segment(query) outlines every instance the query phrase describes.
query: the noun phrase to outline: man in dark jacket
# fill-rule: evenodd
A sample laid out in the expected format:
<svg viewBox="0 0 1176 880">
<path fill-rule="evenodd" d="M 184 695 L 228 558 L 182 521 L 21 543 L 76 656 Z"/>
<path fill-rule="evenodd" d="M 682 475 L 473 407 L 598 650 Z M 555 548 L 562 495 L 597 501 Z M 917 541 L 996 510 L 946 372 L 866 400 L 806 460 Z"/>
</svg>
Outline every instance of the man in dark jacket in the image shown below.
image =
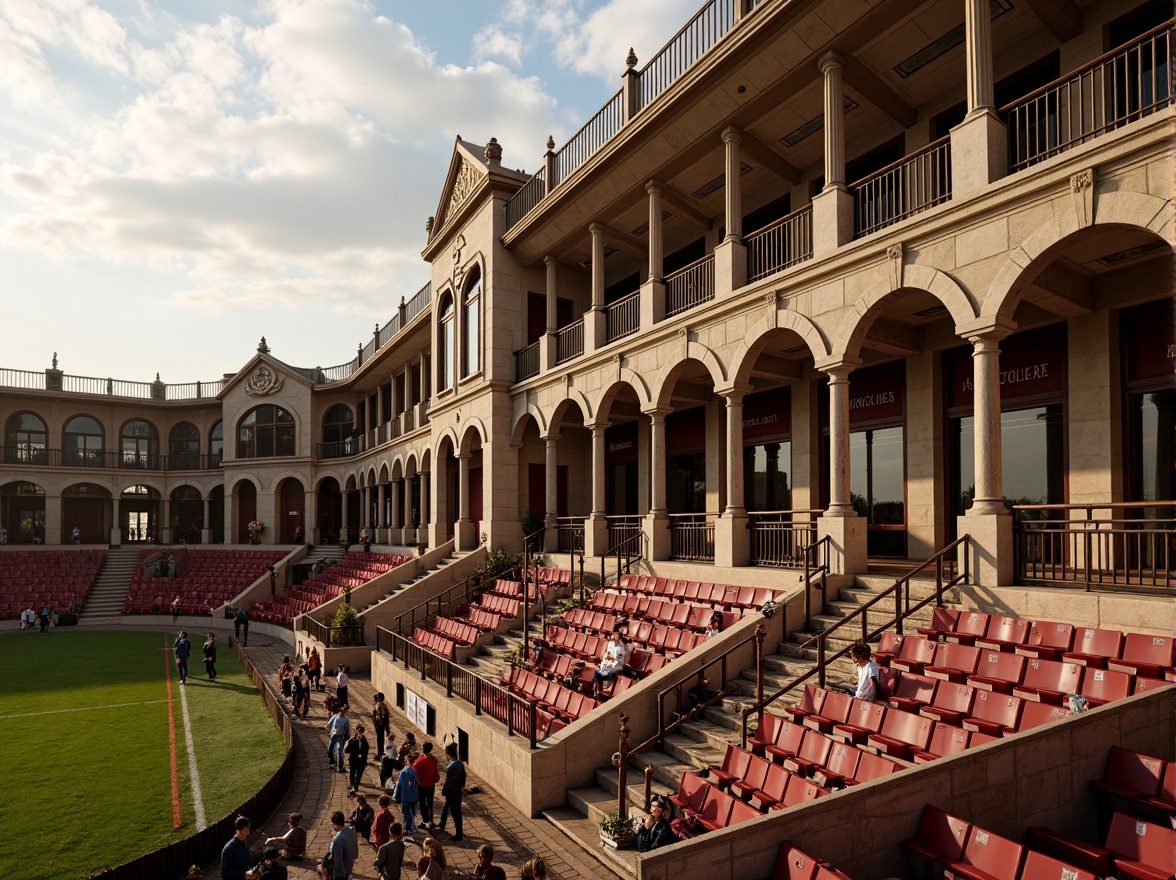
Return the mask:
<svg viewBox="0 0 1176 880">
<path fill-rule="evenodd" d="M 220 864 L 220 875 L 223 880 L 245 880 L 254 876 L 250 868 L 250 854 L 247 842 L 251 829 L 251 824 L 249 819 L 243 816 L 238 816 L 234 823 L 235 832 L 233 837 L 228 841 L 222 850 Z"/>
<path fill-rule="evenodd" d="M 649 813 L 644 819 L 636 834 L 636 843 L 638 852 L 647 852 L 672 843 L 677 842 L 678 838 L 671 829 L 668 819 L 668 804 L 663 798 L 657 797 L 652 800 Z"/>
<path fill-rule="evenodd" d="M 457 744 L 450 743 L 446 746 L 445 753 L 449 761 L 447 765 L 445 781 L 441 791 L 445 800 L 438 828 L 438 832 L 443 832 L 448 815 L 452 812 L 454 820 L 455 832 L 450 841 L 463 841 L 463 823 L 461 809 L 461 800 L 466 782 L 466 771 L 464 765 L 457 757 Z"/>
<path fill-rule="evenodd" d="M 364 734 L 364 724 L 357 724 L 354 735 L 347 741 L 345 749 L 348 760 L 350 774 L 349 779 L 350 783 L 349 796 L 355 796 L 368 761 L 369 745 Z"/>
</svg>

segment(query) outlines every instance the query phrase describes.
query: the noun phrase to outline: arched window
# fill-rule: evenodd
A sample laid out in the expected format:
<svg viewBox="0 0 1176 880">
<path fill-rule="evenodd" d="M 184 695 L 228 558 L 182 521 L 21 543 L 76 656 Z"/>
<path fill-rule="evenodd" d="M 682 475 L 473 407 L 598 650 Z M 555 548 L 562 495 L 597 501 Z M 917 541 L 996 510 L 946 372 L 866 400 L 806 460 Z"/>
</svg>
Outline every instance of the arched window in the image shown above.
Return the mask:
<svg viewBox="0 0 1176 880">
<path fill-rule="evenodd" d="M 198 469 L 200 465 L 200 434 L 195 425 L 189 422 L 180 422 L 173 427 L 169 436 L 169 469 Z"/>
<path fill-rule="evenodd" d="M 223 434 L 224 430 L 223 421 L 218 420 L 213 426 L 210 432 L 210 445 L 209 450 L 211 467 L 220 467 L 223 456 Z"/>
<path fill-rule="evenodd" d="M 121 466 L 125 468 L 158 468 L 158 439 L 155 427 L 144 420 L 130 420 L 123 426 L 120 437 L 121 459 Z"/>
<path fill-rule="evenodd" d="M 452 293 L 446 293 L 442 298 L 439 304 L 440 321 L 438 342 L 439 348 L 438 368 L 439 372 L 438 379 L 439 391 L 454 387 L 455 359 L 455 311 Z"/>
<path fill-rule="evenodd" d="M 28 412 L 15 414 L 9 417 L 6 428 L 5 455 L 3 462 L 11 464 L 21 463 L 34 464 L 47 464 L 47 438 L 45 422 L 38 416 Z"/>
<path fill-rule="evenodd" d="M 480 364 L 480 307 L 481 281 L 480 270 L 476 267 L 470 273 L 463 299 L 462 314 L 463 351 L 462 356 L 462 375 L 467 376 L 478 371 Z"/>
<path fill-rule="evenodd" d="M 295 452 L 295 422 L 292 415 L 280 407 L 267 404 L 255 408 L 245 415 L 238 426 L 238 458 L 259 458 L 283 456 L 293 456 Z"/>
<path fill-rule="evenodd" d="M 104 432 L 99 422 L 91 417 L 82 415 L 70 419 L 64 426 L 63 439 L 63 465 L 77 467 L 100 467 L 103 463 Z"/>
<path fill-rule="evenodd" d="M 324 417 L 323 426 L 323 443 L 341 443 L 349 439 L 354 431 L 354 416 L 351 408 L 343 404 L 337 404 L 329 409 Z"/>
</svg>

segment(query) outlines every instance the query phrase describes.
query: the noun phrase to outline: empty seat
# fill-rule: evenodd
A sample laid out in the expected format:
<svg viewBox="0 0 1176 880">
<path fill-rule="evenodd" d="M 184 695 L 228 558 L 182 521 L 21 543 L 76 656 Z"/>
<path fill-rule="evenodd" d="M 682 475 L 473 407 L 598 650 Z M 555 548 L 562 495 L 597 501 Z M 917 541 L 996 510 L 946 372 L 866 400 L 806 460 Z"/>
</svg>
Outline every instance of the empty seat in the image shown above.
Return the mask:
<svg viewBox="0 0 1176 880">
<path fill-rule="evenodd" d="M 932 719 L 958 726 L 964 717 L 971 713 L 977 689 L 965 684 L 958 684 L 942 680 L 937 686 L 931 704 L 919 708 L 919 714 Z"/>
<path fill-rule="evenodd" d="M 835 724 L 847 722 L 854 705 L 854 698 L 848 694 L 838 691 L 827 691 L 826 696 L 819 713 L 810 714 L 803 719 L 803 725 L 808 728 L 829 733 Z"/>
<path fill-rule="evenodd" d="M 721 766 L 710 768 L 710 773 L 720 788 L 724 788 L 730 785 L 734 780 L 744 778 L 753 753 L 728 743 Z"/>
<path fill-rule="evenodd" d="M 1159 791 L 1166 763 L 1160 759 L 1117 746 L 1111 746 L 1102 777 L 1089 783 L 1098 791 L 1106 795 L 1126 800 L 1132 809 L 1138 800 L 1155 797 Z"/>
<path fill-rule="evenodd" d="M 902 841 L 902 846 L 923 860 L 923 880 L 933 880 L 935 865 L 960 860 L 971 825 L 964 820 L 949 814 L 935 806 L 926 804 L 923 808 L 916 836 Z"/>
<path fill-rule="evenodd" d="M 819 715 L 823 705 L 829 692 L 824 688 L 806 684 L 799 705 L 791 707 L 785 707 L 785 711 L 791 716 L 794 721 L 800 722 L 809 715 Z"/>
<path fill-rule="evenodd" d="M 745 801 L 755 792 L 761 790 L 766 781 L 767 775 L 772 762 L 760 756 L 751 756 L 743 777 L 734 779 L 731 783 L 732 793 L 737 795 Z"/>
<path fill-rule="evenodd" d="M 1072 715 L 1070 710 L 1061 706 L 1027 700 L 1022 703 L 1021 715 L 1017 728 L 1017 732 L 1029 730 L 1044 724 L 1056 722 Z M 981 734 L 973 734 L 974 737 Z"/>
<path fill-rule="evenodd" d="M 670 796 L 670 800 L 686 813 L 691 814 L 697 814 L 702 807 L 707 791 L 713 787 L 704 780 L 692 773 L 684 771 L 681 776 L 678 792 Z"/>
<path fill-rule="evenodd" d="M 827 788 L 839 788 L 844 786 L 847 779 L 853 778 L 857 770 L 862 751 L 852 746 L 842 743 L 838 743 L 833 745 L 824 766 L 815 769 L 813 773 L 813 779 L 821 785 Z"/>
<path fill-rule="evenodd" d="M 925 666 L 933 662 L 937 646 L 937 642 L 927 639 L 908 637 L 903 642 L 899 655 L 891 659 L 890 666 L 895 667 L 906 673 L 912 673 L 923 674 Z"/>
<path fill-rule="evenodd" d="M 1006 693 L 1011 693 L 1014 686 L 1020 684 L 1023 677 L 1027 658 L 1021 655 L 982 648 L 976 672 L 968 677 L 968 683 L 975 687 Z"/>
<path fill-rule="evenodd" d="M 945 633 L 943 637 L 945 641 L 973 646 L 978 638 L 982 638 L 987 632 L 990 617 L 987 613 L 979 612 L 961 612 L 957 618 L 955 625 L 951 632 Z"/>
<path fill-rule="evenodd" d="M 975 647 L 953 642 L 943 642 L 938 645 L 932 662 L 924 666 L 923 673 L 928 676 L 959 683 L 966 681 L 969 676 L 975 674 L 981 651 Z"/>
<path fill-rule="evenodd" d="M 869 745 L 890 756 L 910 760 L 913 752 L 925 750 L 930 740 L 933 722 L 928 718 L 912 713 L 893 709 L 887 712 L 880 731 L 867 737 L 867 741 Z"/>
<path fill-rule="evenodd" d="M 1030 658 L 1027 663 L 1022 682 L 1013 688 L 1012 694 L 1023 699 L 1045 702 L 1060 703 L 1067 694 L 1077 693 L 1081 683 L 1084 667 L 1074 662 L 1064 662 L 1042 659 Z"/>
<path fill-rule="evenodd" d="M 974 643 L 979 647 L 984 647 L 1000 650 L 1012 651 L 1015 647 L 1025 644 L 1028 639 L 1031 629 L 1030 622 L 1022 618 L 996 615 L 990 615 L 987 629 L 983 636 L 977 638 Z"/>
<path fill-rule="evenodd" d="M 932 701 L 938 680 L 927 676 L 909 673 L 901 676 L 897 685 L 888 698 L 888 705 L 907 711 L 918 711 L 919 707 L 928 704 Z"/>
<path fill-rule="evenodd" d="M 1086 699 L 1089 705 L 1096 706 L 1124 698 L 1130 695 L 1131 689 L 1131 676 L 1126 673 L 1107 669 L 1087 668 L 1083 676 L 1082 684 L 1077 692 Z"/>
<path fill-rule="evenodd" d="M 1121 656 L 1117 659 L 1108 659 L 1107 664 L 1108 669 L 1159 679 L 1173 667 L 1173 639 L 1165 636 L 1157 636 L 1138 633 L 1128 633 L 1126 637 Z"/>
<path fill-rule="evenodd" d="M 913 751 L 912 760 L 917 764 L 927 763 L 940 757 L 960 753 L 968 748 L 970 738 L 973 734 L 969 731 L 941 722 L 934 722 L 931 736 L 925 749 Z"/>
<path fill-rule="evenodd" d="M 1049 621 L 1035 621 L 1030 626 L 1030 631 L 1025 643 L 1014 648 L 1015 652 L 1030 657 L 1053 660 L 1059 660 L 1064 653 L 1070 650 L 1073 644 L 1075 629 L 1071 624 Z"/>
<path fill-rule="evenodd" d="M 1022 700 L 1017 697 L 993 693 L 981 690 L 976 692 L 971 714 L 963 719 L 962 725 L 965 729 L 982 732 L 994 736 L 1002 736 L 1016 731 L 1020 718 Z"/>
<path fill-rule="evenodd" d="M 877 733 L 880 729 L 887 711 L 885 706 L 855 699 L 849 717 L 845 723 L 835 724 L 830 735 L 839 740 L 856 744 L 864 743 L 870 733 Z"/>
<path fill-rule="evenodd" d="M 818 862 L 810 856 L 802 852 L 789 842 L 785 840 L 781 845 L 771 880 L 813 880 L 815 874 L 818 867 Z"/>
<path fill-rule="evenodd" d="M 973 826 L 969 833 L 961 855 L 957 860 L 945 860 L 944 865 L 954 876 L 969 878 L 973 880 L 1016 880 L 1021 870 L 1026 850 L 1022 845 L 983 829 Z"/>
<path fill-rule="evenodd" d="M 1117 630 L 1094 628 L 1083 628 L 1076 630 L 1072 650 L 1063 653 L 1063 658 L 1077 662 L 1085 666 L 1102 669 L 1106 668 L 1108 660 L 1119 658 L 1123 647 L 1124 639 L 1123 633 Z"/>
<path fill-rule="evenodd" d="M 929 627 L 921 627 L 916 630 L 928 640 L 936 641 L 953 631 L 959 616 L 958 611 L 941 607 L 935 607 Z"/>
</svg>

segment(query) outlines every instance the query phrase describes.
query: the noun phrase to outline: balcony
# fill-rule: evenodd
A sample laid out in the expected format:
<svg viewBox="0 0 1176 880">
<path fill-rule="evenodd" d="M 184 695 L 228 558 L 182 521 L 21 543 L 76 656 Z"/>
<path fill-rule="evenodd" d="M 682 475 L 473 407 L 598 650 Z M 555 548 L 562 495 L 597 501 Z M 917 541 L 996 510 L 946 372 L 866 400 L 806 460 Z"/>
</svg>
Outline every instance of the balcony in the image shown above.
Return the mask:
<svg viewBox="0 0 1176 880">
<path fill-rule="evenodd" d="M 581 319 L 571 324 L 558 330 L 556 334 L 556 355 L 555 359 L 557 366 L 583 354 L 584 348 L 584 321 Z"/>
<path fill-rule="evenodd" d="M 715 557 L 715 524 L 716 514 L 669 514 L 670 552 L 670 559 L 689 561 L 714 562 Z"/>
<path fill-rule="evenodd" d="M 616 340 L 636 333 L 639 328 L 639 291 L 635 291 L 608 305 L 604 308 L 605 318 L 605 340 L 610 343 Z"/>
<path fill-rule="evenodd" d="M 792 568 L 802 568 L 804 564 L 803 554 L 807 547 L 816 541 L 816 520 L 823 511 L 819 510 L 749 511 L 750 547 L 750 560 L 753 565 Z"/>
<path fill-rule="evenodd" d="M 218 470 L 223 466 L 221 453 L 213 454 L 186 453 L 174 455 L 123 453 L 111 451 L 87 450 L 68 450 L 21 446 L 0 447 L 0 465 L 127 470 L 170 471 L 193 471 Z"/>
<path fill-rule="evenodd" d="M 1117 128 L 1147 116 L 1171 103 L 1171 25 L 1163 24 L 1130 43 L 1100 57 L 1075 71 L 1004 107 L 1000 112 L 1008 127 L 1010 172 L 1015 172 L 1063 152 Z"/>
<path fill-rule="evenodd" d="M 949 200 L 951 196 L 951 176 L 950 137 L 943 137 L 920 150 L 872 174 L 850 187 L 854 200 L 854 238 L 860 238 Z"/>
<path fill-rule="evenodd" d="M 514 353 L 515 363 L 515 381 L 519 382 L 537 375 L 539 371 L 540 342 L 536 342 Z"/>
<path fill-rule="evenodd" d="M 700 304 L 713 300 L 715 295 L 715 266 L 714 255 L 712 254 L 698 260 L 665 278 L 666 292 L 666 317 L 668 318 L 691 309 Z"/>
<path fill-rule="evenodd" d="M 326 460 L 351 457 L 359 454 L 365 450 L 366 444 L 362 435 L 340 441 L 335 441 L 315 444 L 314 451 L 314 457 L 318 460 Z"/>
<path fill-rule="evenodd" d="M 748 282 L 752 283 L 812 257 L 812 209 L 810 204 L 794 212 L 764 228 L 746 237 L 748 272 Z"/>
</svg>

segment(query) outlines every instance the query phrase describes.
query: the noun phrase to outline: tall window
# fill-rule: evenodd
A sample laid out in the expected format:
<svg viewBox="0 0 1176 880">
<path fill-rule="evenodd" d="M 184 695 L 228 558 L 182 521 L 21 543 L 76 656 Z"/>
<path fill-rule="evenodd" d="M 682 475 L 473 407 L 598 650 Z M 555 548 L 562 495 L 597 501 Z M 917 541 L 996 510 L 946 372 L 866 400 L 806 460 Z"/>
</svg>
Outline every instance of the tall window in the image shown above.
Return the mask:
<svg viewBox="0 0 1176 880">
<path fill-rule="evenodd" d="M 63 436 L 63 464 L 67 466 L 82 467 L 95 467 L 102 466 L 104 436 L 102 426 L 90 416 L 76 416 L 65 424 Z"/>
<path fill-rule="evenodd" d="M 47 438 L 45 424 L 41 418 L 31 413 L 17 413 L 8 418 L 6 433 L 6 448 L 5 463 L 45 463 L 47 458 Z"/>
<path fill-rule="evenodd" d="M 238 448 L 237 457 L 242 458 L 257 458 L 283 456 L 291 456 L 295 454 L 295 424 L 293 416 L 278 406 L 266 404 L 252 410 L 240 421 L 238 429 Z"/>
<path fill-rule="evenodd" d="M 462 375 L 467 376 L 477 371 L 480 365 L 480 327 L 479 323 L 481 283 L 480 269 L 476 268 L 471 271 L 463 301 L 463 342 Z"/>
<path fill-rule="evenodd" d="M 323 442 L 328 444 L 332 443 L 341 444 L 350 439 L 354 431 L 354 417 L 351 408 L 343 404 L 337 404 L 329 409 L 324 418 L 323 429 Z"/>
<path fill-rule="evenodd" d="M 169 438 L 169 469 L 197 469 L 200 465 L 199 459 L 200 439 L 199 430 L 191 422 L 180 422 L 172 428 Z"/>
<path fill-rule="evenodd" d="M 218 420 L 214 425 L 210 432 L 210 466 L 219 467 L 223 457 L 223 434 L 224 430 L 223 421 Z"/>
<path fill-rule="evenodd" d="M 142 420 L 131 420 L 124 425 L 120 437 L 121 467 L 148 468 L 158 466 L 155 460 L 158 453 L 158 440 L 156 430 L 152 424 Z"/>
<path fill-rule="evenodd" d="M 440 320 L 438 343 L 440 350 L 440 356 L 438 362 L 440 391 L 454 387 L 455 329 L 455 311 L 452 293 L 446 293 L 441 300 L 439 308 Z"/>
</svg>

